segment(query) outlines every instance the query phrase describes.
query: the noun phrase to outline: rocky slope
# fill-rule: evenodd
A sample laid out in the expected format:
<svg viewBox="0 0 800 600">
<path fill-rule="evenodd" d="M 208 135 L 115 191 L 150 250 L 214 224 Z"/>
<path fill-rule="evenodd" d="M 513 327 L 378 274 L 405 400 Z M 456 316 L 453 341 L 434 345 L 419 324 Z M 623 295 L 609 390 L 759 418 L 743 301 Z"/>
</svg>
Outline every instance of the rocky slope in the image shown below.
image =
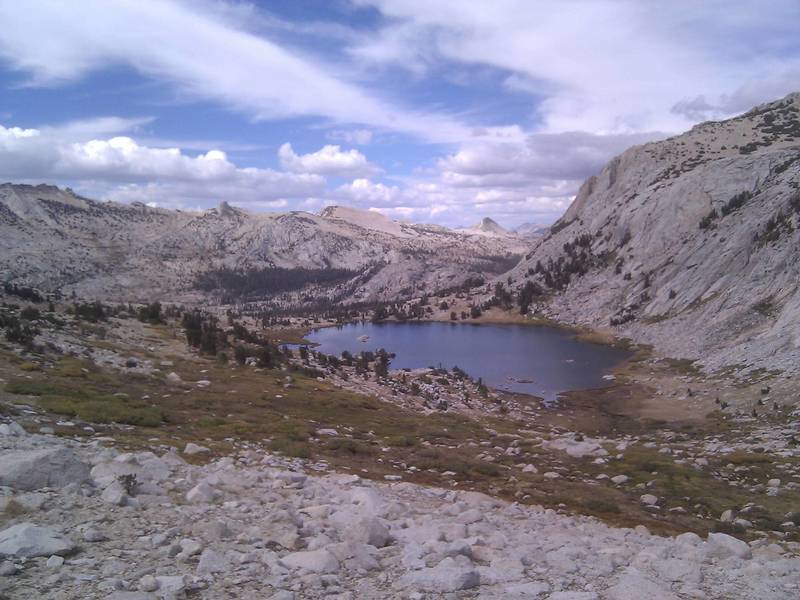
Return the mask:
<svg viewBox="0 0 800 600">
<path fill-rule="evenodd" d="M 473 492 L 425 488 L 404 482 L 377 484 L 349 475 L 312 476 L 327 466 L 263 454 L 262 449 L 242 447 L 236 454 L 199 467 L 188 464 L 184 458 L 202 456 L 207 449 L 190 443 L 181 453 L 165 447 L 129 454 L 109 447 L 109 437 L 88 442 L 27 433 L 12 421 L 0 425 L 0 503 L 4 522 L 0 526 L 0 596 L 18 598 L 141 600 L 192 598 L 249 598 L 428 599 L 447 598 L 583 600 L 618 600 L 700 598 L 777 600 L 796 596 L 800 587 L 800 561 L 764 539 L 749 544 L 719 532 L 704 539 L 690 532 L 668 539 L 650 535 L 646 529 L 611 528 L 591 518 L 567 516 L 542 508 L 507 503 Z"/>
<path fill-rule="evenodd" d="M 711 369 L 731 365 L 738 371 L 759 367 L 797 373 L 800 365 L 800 139 L 800 93 L 754 109 L 732 120 L 700 124 L 681 136 L 632 148 L 611 161 L 600 173 L 585 182 L 569 210 L 510 274 L 518 287 L 528 280 L 540 282 L 554 294 L 538 308 L 557 319 L 598 327 L 612 327 L 620 334 L 654 345 L 667 355 L 696 359 Z"/>
<path fill-rule="evenodd" d="M 122 299 L 136 299 L 185 297 L 193 288 L 198 274 L 223 267 L 240 270 L 273 268 L 344 269 L 354 273 L 334 291 L 323 290 L 333 298 L 354 301 L 390 299 L 457 285 L 470 276 L 487 276 L 506 270 L 526 248 L 519 239 L 465 235 L 441 227 L 394 222 L 377 213 L 332 206 L 319 215 L 297 211 L 283 214 L 249 213 L 222 203 L 219 208 L 197 213 L 89 200 L 54 186 L 0 185 L 0 272 L 4 278 L 49 290 L 76 291 L 78 295 Z"/>
</svg>

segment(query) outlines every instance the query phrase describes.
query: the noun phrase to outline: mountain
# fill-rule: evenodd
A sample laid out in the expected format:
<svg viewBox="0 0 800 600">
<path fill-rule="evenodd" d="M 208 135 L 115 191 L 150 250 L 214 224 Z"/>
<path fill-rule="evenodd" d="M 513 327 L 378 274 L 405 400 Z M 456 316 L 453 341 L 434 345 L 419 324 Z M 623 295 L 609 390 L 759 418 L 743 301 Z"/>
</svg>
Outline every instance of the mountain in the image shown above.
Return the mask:
<svg viewBox="0 0 800 600">
<path fill-rule="evenodd" d="M 414 231 L 410 224 L 406 224 L 392 220 L 378 212 L 359 209 L 351 207 L 341 206 L 328 206 L 320 212 L 320 216 L 326 219 L 331 220 L 338 221 L 370 230 L 389 234 L 394 236 L 407 238 L 415 235 Z"/>
<path fill-rule="evenodd" d="M 726 121 L 701 123 L 683 135 L 631 148 L 611 161 L 599 174 L 588 179 L 565 214 L 509 274 L 518 288 L 528 280 L 540 282 L 552 295 L 540 305 L 547 314 L 565 321 L 613 329 L 616 333 L 653 345 L 671 356 L 696 359 L 709 368 L 729 366 L 737 370 L 758 367 L 796 372 L 800 364 L 800 94 L 796 93 Z"/>
<path fill-rule="evenodd" d="M 550 226 L 533 223 L 524 223 L 513 229 L 513 233 L 521 237 L 534 239 L 543 237 L 549 233 Z"/>
<path fill-rule="evenodd" d="M 204 278 L 206 289 L 211 275 L 232 270 L 246 274 L 272 268 L 338 270 L 338 278 L 326 277 L 326 297 L 332 300 L 361 301 L 397 298 L 459 285 L 470 277 L 489 277 L 509 269 L 528 248 L 520 240 L 465 235 L 442 227 L 395 222 L 378 213 L 342 207 L 329 207 L 319 215 L 302 212 L 276 213 L 253 213 L 225 204 L 199 213 L 153 208 L 137 203 L 98 202 L 53 186 L 0 184 L 0 276 L 48 290 L 76 291 L 80 295 L 114 299 L 197 298 L 199 280 Z"/>
<path fill-rule="evenodd" d="M 481 221 L 470 227 L 461 228 L 456 231 L 470 235 L 479 235 L 489 237 L 513 237 L 514 233 L 507 230 L 501 226 L 495 221 L 488 217 L 483 217 Z"/>
</svg>

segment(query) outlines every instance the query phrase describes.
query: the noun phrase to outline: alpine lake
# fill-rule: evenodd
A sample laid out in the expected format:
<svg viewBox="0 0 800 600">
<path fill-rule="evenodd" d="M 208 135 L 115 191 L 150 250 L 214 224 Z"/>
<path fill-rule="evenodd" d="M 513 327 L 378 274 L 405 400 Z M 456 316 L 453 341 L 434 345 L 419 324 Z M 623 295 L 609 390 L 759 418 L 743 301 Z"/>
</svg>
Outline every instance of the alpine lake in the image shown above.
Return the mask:
<svg viewBox="0 0 800 600">
<path fill-rule="evenodd" d="M 306 339 L 315 344 L 315 349 L 326 354 L 340 356 L 345 350 L 355 356 L 361 352 L 382 349 L 393 355 L 389 369 L 416 369 L 430 367 L 450 369 L 457 366 L 475 379 L 481 378 L 485 384 L 495 389 L 537 396 L 549 402 L 555 400 L 562 392 L 599 388 L 611 384 L 613 379 L 610 371 L 629 357 L 631 352 L 616 347 L 578 340 L 574 333 L 550 326 L 515 324 L 468 324 L 441 322 L 370 323 L 365 322 L 318 329 L 306 334 Z"/>
</svg>

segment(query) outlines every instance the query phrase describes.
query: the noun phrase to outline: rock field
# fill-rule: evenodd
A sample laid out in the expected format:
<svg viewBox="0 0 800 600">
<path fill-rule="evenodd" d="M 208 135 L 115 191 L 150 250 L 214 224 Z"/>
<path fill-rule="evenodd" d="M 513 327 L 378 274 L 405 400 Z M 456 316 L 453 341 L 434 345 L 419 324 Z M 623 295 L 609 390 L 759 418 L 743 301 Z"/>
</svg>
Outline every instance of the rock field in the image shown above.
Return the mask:
<svg viewBox="0 0 800 600">
<path fill-rule="evenodd" d="M 702 539 L 692 532 L 668 538 L 651 535 L 645 528 L 612 528 L 592 518 L 563 515 L 551 509 L 506 503 L 478 493 L 426 488 L 404 482 L 374 483 L 352 475 L 325 473 L 327 465 L 277 457 L 242 445 L 238 453 L 201 466 L 187 463 L 207 450 L 193 443 L 182 451 L 161 447 L 151 452 L 126 453 L 113 448 L 113 439 L 101 437 L 89 442 L 27 432 L 11 421 L 0 428 L 0 598 L 147 600 L 180 598 L 353 599 L 497 598 L 506 600 L 536 598 L 555 600 L 783 599 L 800 597 L 800 559 L 765 540 L 747 543 L 719 532 Z"/>
</svg>

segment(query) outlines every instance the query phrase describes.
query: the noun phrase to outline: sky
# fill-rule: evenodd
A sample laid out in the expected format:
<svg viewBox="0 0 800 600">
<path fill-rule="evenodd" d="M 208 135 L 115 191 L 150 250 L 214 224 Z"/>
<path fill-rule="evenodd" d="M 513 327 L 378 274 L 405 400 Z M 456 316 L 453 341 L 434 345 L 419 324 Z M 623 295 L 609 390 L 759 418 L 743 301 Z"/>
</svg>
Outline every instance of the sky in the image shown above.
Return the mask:
<svg viewBox="0 0 800 600">
<path fill-rule="evenodd" d="M 319 210 L 333 203 L 377 210 L 393 218 L 458 227 L 489 216 L 505 226 L 553 223 L 569 205 L 582 181 L 627 147 L 680 132 L 701 121 L 730 117 L 800 89 L 800 2 L 796 0 L 558 0 L 279 0 L 252 2 L 225 0 L 0 0 L 0 181 L 59 184 L 91 198 L 190 210 L 210 208 L 222 201 L 253 211 Z"/>
</svg>

